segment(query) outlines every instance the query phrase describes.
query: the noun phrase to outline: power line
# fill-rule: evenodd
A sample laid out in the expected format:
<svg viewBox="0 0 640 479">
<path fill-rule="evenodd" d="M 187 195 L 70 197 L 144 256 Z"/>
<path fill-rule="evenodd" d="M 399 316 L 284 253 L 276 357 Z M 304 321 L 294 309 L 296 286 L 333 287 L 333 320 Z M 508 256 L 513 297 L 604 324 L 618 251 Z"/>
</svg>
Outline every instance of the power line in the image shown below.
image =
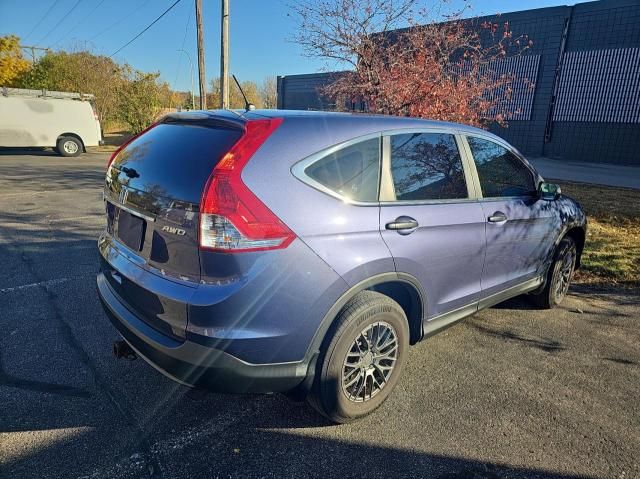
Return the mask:
<svg viewBox="0 0 640 479">
<path fill-rule="evenodd" d="M 127 15 L 121 18 L 104 29 L 89 39 L 90 42 L 94 40 L 103 34 L 124 21 L 133 17 L 135 13 L 136 13 L 143 8 L 148 4 L 150 0 L 146 0 L 133 10 L 128 12 Z"/>
<path fill-rule="evenodd" d="M 38 42 L 43 45 L 44 40 L 54 31 L 59 27 L 66 18 L 83 0 L 77 0 L 75 4 L 67 11 L 47 34 Z"/>
<path fill-rule="evenodd" d="M 61 0 L 55 0 L 55 1 L 51 6 L 40 19 L 28 34 L 22 39 L 23 41 L 27 39 L 40 25 L 59 2 Z"/>
<path fill-rule="evenodd" d="M 106 0 L 101 0 L 90 12 L 79 21 L 76 24 L 54 43 L 50 46 L 53 47 L 58 44 L 74 31 L 90 17 Z"/>
<path fill-rule="evenodd" d="M 122 50 L 129 45 L 143 34 L 156 23 L 165 15 L 177 5 L 182 0 L 177 0 L 168 8 L 150 24 L 128 42 L 121 47 L 112 54 L 111 53 L 110 58 L 114 56 Z"/>
<path fill-rule="evenodd" d="M 46 55 L 51 50 L 48 48 L 25 45 L 20 45 L 21 50 L 22 49 L 31 50 L 32 60 L 34 64 L 36 61 L 36 56 L 35 52 L 38 51 L 44 51 Z"/>
<path fill-rule="evenodd" d="M 185 45 L 189 27 L 191 16 L 192 7 L 191 9 L 189 6 L 187 13 L 187 20 L 185 25 L 185 29 L 182 43 L 180 47 L 177 51 L 183 50 Z M 174 82 L 174 86 L 177 83 L 178 77 L 180 70 L 182 57 L 180 54 L 176 70 L 176 74 Z"/>
<path fill-rule="evenodd" d="M 184 45 L 186 41 L 190 19 L 191 13 L 191 9 L 189 6 L 187 9 L 187 16 L 185 26 L 185 30 L 183 40 L 181 46 L 177 51 L 179 54 L 182 50 L 186 54 L 190 63 L 191 61 L 189 55 L 184 49 Z M 182 57 L 180 54 L 178 61 L 176 69 L 176 73 L 173 85 L 175 87 L 180 72 Z M 175 90 L 172 90 L 169 107 L 172 108 L 173 101 L 175 94 Z M 192 88 L 192 98 L 193 96 L 193 86 Z M 193 73 L 191 70 L 191 75 Z"/>
</svg>

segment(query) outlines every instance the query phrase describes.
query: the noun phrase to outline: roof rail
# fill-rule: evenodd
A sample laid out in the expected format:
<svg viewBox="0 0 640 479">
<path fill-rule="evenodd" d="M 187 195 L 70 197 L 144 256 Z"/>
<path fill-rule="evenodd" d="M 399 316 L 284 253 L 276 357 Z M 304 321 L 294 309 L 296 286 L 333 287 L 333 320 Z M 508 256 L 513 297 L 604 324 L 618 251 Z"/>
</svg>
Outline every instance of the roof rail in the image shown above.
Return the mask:
<svg viewBox="0 0 640 479">
<path fill-rule="evenodd" d="M 92 100 L 95 98 L 93 94 L 88 94 L 72 92 L 51 91 L 44 89 L 40 90 L 32 89 L 26 89 L 2 87 L 0 89 L 0 95 L 7 97 L 13 97 L 17 96 L 21 97 L 42 98 L 68 99 L 77 100 Z"/>
</svg>

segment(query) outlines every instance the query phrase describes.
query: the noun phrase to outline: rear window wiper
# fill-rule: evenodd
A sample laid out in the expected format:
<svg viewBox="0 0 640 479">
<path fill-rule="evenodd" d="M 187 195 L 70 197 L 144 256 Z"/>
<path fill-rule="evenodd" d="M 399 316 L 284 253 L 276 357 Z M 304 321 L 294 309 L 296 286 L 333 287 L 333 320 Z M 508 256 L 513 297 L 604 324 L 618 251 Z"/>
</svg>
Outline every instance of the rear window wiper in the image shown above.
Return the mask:
<svg viewBox="0 0 640 479">
<path fill-rule="evenodd" d="M 133 168 L 130 168 L 125 166 L 120 169 L 120 171 L 124 173 L 127 177 L 132 178 L 136 178 L 140 177 L 139 173 Z"/>
</svg>

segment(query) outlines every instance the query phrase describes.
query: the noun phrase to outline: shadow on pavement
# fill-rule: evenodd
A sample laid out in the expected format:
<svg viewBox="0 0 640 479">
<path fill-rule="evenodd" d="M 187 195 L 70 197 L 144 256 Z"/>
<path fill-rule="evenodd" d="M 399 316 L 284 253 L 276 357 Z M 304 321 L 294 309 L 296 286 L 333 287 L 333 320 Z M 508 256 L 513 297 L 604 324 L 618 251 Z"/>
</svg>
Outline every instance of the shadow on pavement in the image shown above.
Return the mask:
<svg viewBox="0 0 640 479">
<path fill-rule="evenodd" d="M 40 147 L 27 148 L 7 147 L 0 147 L 0 156 L 23 156 L 27 155 L 32 156 L 46 156 L 59 157 L 59 155 L 50 148 Z"/>
<path fill-rule="evenodd" d="M 101 193 L 101 187 L 105 177 L 106 163 L 101 167 L 85 170 L 66 168 L 61 168 L 59 174 L 53 176 L 48 169 L 47 160 L 43 158 L 43 164 L 38 166 L 17 164 L 3 171 L 4 179 L 11 182 L 13 188 L 22 194 L 28 194 L 30 190 L 35 195 L 47 190 L 58 189 L 72 190 L 70 189 L 94 188 L 97 193 Z M 42 152 L 43 156 L 50 157 L 54 160 L 61 158 L 52 152 Z M 77 161 L 79 158 L 65 158 L 66 161 Z M 7 215 L 6 210 L 0 210 L 0 214 Z M 23 153 L 27 155 L 33 153 Z M 27 221 L 26 217 L 23 221 Z"/>
<path fill-rule="evenodd" d="M 63 457 L 74 466 L 67 472 L 68 476 L 97 478 L 116 477 L 276 477 L 336 477 L 469 479 L 543 478 L 552 479 L 586 477 L 544 470 L 544 464 L 539 469 L 507 465 L 497 462 L 385 446 L 385 437 L 372 437 L 369 443 L 355 443 L 348 440 L 339 440 L 306 433 L 293 432 L 284 424 L 275 427 L 260 409 L 246 416 L 218 427 L 212 424 L 210 435 L 198 430 L 195 439 L 185 435 L 158 441 L 150 445 L 149 451 L 115 458 L 95 470 L 84 461 L 84 452 L 66 440 L 38 449 L 25 458 L 25 463 L 44 464 L 53 457 Z M 7 461 L 6 468 L 15 478 L 23 474 L 21 461 Z M 76 437 L 73 442 L 81 442 L 83 437 Z M 293 416 L 289 422 L 296 423 Z"/>
</svg>

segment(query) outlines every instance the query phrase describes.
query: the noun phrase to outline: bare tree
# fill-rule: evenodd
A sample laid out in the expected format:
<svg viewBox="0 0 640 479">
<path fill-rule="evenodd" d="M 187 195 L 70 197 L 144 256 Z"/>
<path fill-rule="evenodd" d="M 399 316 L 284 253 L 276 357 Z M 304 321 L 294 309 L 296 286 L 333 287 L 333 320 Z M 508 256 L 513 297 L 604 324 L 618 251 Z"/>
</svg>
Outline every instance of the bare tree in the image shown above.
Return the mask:
<svg viewBox="0 0 640 479">
<path fill-rule="evenodd" d="M 271 76 L 265 78 L 259 88 L 259 94 L 262 100 L 263 108 L 272 109 L 277 108 L 277 82 L 275 77 Z"/>
<path fill-rule="evenodd" d="M 485 23 L 478 25 L 477 21 L 462 19 L 469 7 L 456 11 L 447 11 L 448 1 L 434 0 L 429 9 L 419 8 L 417 0 L 301 0 L 291 7 L 298 21 L 298 28 L 294 40 L 303 46 L 306 55 L 323 58 L 338 65 L 349 66 L 353 69 L 339 76 L 322 92 L 333 99 L 365 101 L 369 111 L 387 114 L 419 116 L 478 125 L 484 124 L 489 116 L 499 122 L 504 122 L 500 103 L 509 101 L 513 76 L 496 74 L 493 66 L 509 52 L 520 55 L 531 44 L 526 36 L 514 38 L 507 24 Z M 479 29 L 487 33 L 492 40 L 483 45 Z"/>
</svg>

